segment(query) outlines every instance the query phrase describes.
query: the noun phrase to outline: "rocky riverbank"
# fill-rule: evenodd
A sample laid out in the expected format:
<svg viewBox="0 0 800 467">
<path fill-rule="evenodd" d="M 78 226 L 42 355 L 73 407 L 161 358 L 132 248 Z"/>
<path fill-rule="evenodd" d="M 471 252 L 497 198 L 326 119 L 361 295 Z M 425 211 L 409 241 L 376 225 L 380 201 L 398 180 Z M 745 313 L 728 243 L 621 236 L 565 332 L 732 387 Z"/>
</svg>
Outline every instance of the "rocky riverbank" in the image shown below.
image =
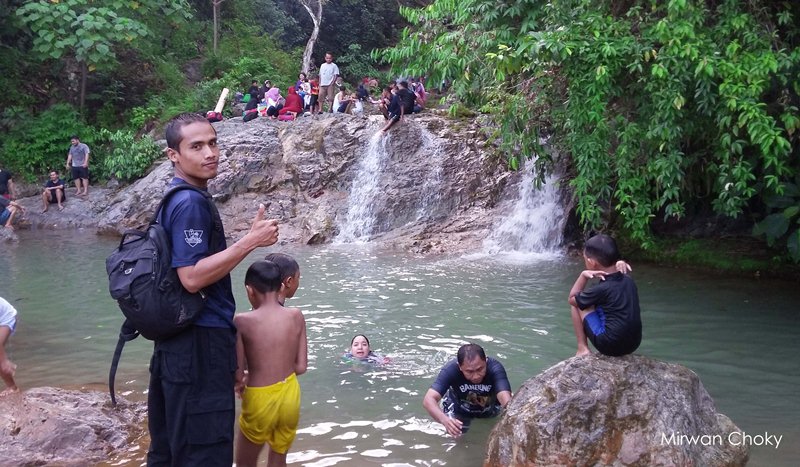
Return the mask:
<svg viewBox="0 0 800 467">
<path fill-rule="evenodd" d="M 280 219 L 281 242 L 310 244 L 334 241 L 347 221 L 352 200 L 350 195 L 364 170 L 361 162 L 376 146 L 377 133 L 384 120 L 379 116 L 361 117 L 328 114 L 292 122 L 259 119 L 245 123 L 238 117 L 214 124 L 219 136 L 221 155 L 219 175 L 208 186 L 215 197 L 229 236 L 238 239 L 248 228 L 260 202 L 266 204 L 268 217 Z M 516 200 L 503 194 L 508 185 L 519 182 L 519 174 L 507 172 L 484 139 L 476 123 L 457 122 L 431 114 L 409 117 L 377 143 L 384 152 L 377 172 L 370 174 L 376 190 L 367 207 L 371 229 L 360 241 L 376 242 L 385 247 L 424 253 L 460 253 L 478 250 L 499 217 L 509 210 Z M 165 159 L 147 176 L 122 189 L 93 188 L 87 200 L 70 195 L 63 213 L 53 209 L 40 215 L 41 201 L 36 195 L 20 200 L 27 210 L 21 228 L 46 229 L 79 228 L 93 229 L 102 234 L 115 234 L 142 225 L 151 214 L 171 177 L 171 164 Z"/>
</svg>

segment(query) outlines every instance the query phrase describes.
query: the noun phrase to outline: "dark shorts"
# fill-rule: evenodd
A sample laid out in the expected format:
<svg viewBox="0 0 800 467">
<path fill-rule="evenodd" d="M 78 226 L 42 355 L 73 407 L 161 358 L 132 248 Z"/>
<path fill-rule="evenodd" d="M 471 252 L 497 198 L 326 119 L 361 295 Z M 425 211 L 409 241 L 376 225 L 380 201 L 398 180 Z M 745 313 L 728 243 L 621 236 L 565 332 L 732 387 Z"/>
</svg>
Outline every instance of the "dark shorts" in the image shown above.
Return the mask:
<svg viewBox="0 0 800 467">
<path fill-rule="evenodd" d="M 72 177 L 74 179 L 89 179 L 89 173 L 88 168 L 84 167 L 77 167 L 73 166 L 71 169 Z"/>
<path fill-rule="evenodd" d="M 313 107 L 317 104 L 318 100 L 318 95 L 314 94 L 312 94 L 309 101 L 309 108 L 313 109 Z"/>
<path fill-rule="evenodd" d="M 583 324 L 584 332 L 595 348 L 601 353 L 608 356 L 620 356 L 629 354 L 633 352 L 638 348 L 640 340 L 633 342 L 622 341 L 615 339 L 611 339 L 606 332 L 606 320 L 605 313 L 602 307 L 597 306 L 594 312 L 589 313 L 584 317 Z"/>
<path fill-rule="evenodd" d="M 388 119 L 393 121 L 396 122 L 400 120 L 400 114 L 389 113 L 388 115 Z"/>
<path fill-rule="evenodd" d="M 166 466 L 170 465 L 211 467 L 218 466 L 228 467 L 232 464 L 235 414 L 234 383 L 234 373 L 236 368 L 235 331 L 229 329 L 194 326 L 177 336 L 155 343 L 150 369 L 151 374 L 148 397 L 148 424 L 151 440 L 148 456 L 148 465 Z"/>
<path fill-rule="evenodd" d="M 59 190 L 50 190 L 49 193 L 49 200 L 48 200 L 50 204 L 57 204 L 58 202 L 57 196 L 56 192 Z M 66 195 L 65 190 L 62 189 L 62 202 L 66 202 Z"/>
<path fill-rule="evenodd" d="M 10 210 L 4 208 L 2 212 L 0 212 L 0 227 L 1 225 L 6 223 L 11 214 Z"/>
</svg>

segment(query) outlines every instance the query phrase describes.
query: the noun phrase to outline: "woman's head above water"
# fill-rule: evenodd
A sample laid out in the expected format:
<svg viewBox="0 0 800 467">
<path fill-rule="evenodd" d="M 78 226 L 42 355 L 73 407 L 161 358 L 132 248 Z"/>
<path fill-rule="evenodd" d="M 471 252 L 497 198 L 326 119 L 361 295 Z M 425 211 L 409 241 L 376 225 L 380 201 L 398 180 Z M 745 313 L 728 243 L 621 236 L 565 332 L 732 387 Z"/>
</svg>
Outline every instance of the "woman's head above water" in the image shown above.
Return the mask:
<svg viewBox="0 0 800 467">
<path fill-rule="evenodd" d="M 360 334 L 353 337 L 351 341 L 350 353 L 351 353 L 353 357 L 361 358 L 365 358 L 369 356 L 370 352 L 370 346 L 368 338 L 364 334 Z"/>
</svg>

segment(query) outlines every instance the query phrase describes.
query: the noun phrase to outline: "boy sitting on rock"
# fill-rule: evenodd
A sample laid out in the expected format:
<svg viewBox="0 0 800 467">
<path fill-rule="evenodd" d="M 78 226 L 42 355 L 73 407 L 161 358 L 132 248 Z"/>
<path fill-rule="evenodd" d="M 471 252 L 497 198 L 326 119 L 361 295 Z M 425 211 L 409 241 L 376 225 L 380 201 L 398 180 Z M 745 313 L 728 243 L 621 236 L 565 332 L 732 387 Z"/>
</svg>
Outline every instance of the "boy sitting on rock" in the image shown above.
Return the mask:
<svg viewBox="0 0 800 467">
<path fill-rule="evenodd" d="M 640 344 L 642 335 L 642 328 L 637 288 L 632 278 L 626 274 L 632 268 L 624 261 L 619 260 L 619 253 L 614 238 L 601 234 L 590 238 L 585 245 L 583 255 L 586 268 L 577 279 L 570 292 L 568 301 L 571 306 L 571 315 L 577 341 L 576 357 L 591 354 L 587 341 L 587 337 L 601 354 L 611 356 L 621 356 L 634 352 Z M 598 277 L 600 282 L 584 290 L 589 280 Z"/>
</svg>

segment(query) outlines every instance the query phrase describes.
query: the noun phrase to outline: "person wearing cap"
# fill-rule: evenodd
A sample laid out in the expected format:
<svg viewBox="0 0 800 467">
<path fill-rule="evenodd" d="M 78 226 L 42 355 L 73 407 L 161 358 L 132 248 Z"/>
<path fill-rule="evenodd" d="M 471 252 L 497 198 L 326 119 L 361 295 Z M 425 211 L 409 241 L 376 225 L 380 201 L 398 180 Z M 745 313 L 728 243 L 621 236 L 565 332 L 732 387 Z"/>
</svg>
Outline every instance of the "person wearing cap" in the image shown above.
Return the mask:
<svg viewBox="0 0 800 467">
<path fill-rule="evenodd" d="M 512 398 L 511 388 L 504 366 L 494 358 L 487 358 L 483 348 L 471 342 L 460 347 L 457 353 L 457 358 L 446 364 L 431 387 L 424 396 L 423 406 L 433 419 L 443 425 L 447 433 L 455 438 L 468 431 L 472 418 L 489 418 L 497 416 Z"/>
<path fill-rule="evenodd" d="M 71 169 L 73 178 L 76 186 L 76 195 L 88 196 L 89 176 L 88 164 L 89 165 L 90 150 L 88 146 L 80 141 L 77 135 L 71 136 L 71 145 L 69 149 L 66 165 L 68 169 Z"/>
</svg>

